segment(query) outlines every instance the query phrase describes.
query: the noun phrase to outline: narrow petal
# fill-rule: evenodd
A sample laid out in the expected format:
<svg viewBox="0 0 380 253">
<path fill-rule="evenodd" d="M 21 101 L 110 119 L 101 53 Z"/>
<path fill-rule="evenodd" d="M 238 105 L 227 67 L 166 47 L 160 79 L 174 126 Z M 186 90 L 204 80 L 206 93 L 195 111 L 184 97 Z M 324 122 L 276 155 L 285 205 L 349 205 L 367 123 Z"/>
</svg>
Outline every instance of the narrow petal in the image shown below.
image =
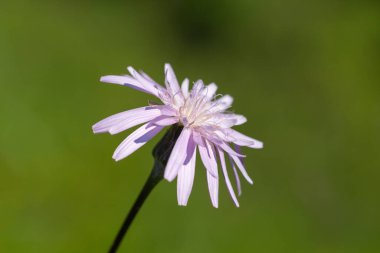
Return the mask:
<svg viewBox="0 0 380 253">
<path fill-rule="evenodd" d="M 212 83 L 208 85 L 204 88 L 204 94 L 209 100 L 212 99 L 215 94 L 216 91 L 218 87 L 217 86 L 215 83 Z"/>
<path fill-rule="evenodd" d="M 179 168 L 183 165 L 188 153 L 189 140 L 191 136 L 191 130 L 187 128 L 184 128 L 181 133 L 177 140 L 175 145 L 174 146 L 168 161 L 165 171 L 164 176 L 169 182 L 173 180 L 177 175 Z"/>
<path fill-rule="evenodd" d="M 240 146 L 246 146 L 252 148 L 259 149 L 263 148 L 263 142 L 257 140 L 247 136 L 233 129 L 227 129 L 226 131 L 225 129 L 226 137 L 227 141 L 232 142 Z"/>
<path fill-rule="evenodd" d="M 219 117 L 214 117 L 207 121 L 208 123 L 210 122 L 215 125 L 216 125 L 221 128 L 231 128 L 231 127 L 236 125 L 237 121 L 236 119 L 229 117 L 223 117 L 217 118 Z"/>
<path fill-rule="evenodd" d="M 236 125 L 240 125 L 246 122 L 248 120 L 243 115 L 233 114 L 232 113 L 230 114 L 220 113 L 215 115 L 206 121 L 206 123 L 211 124 L 217 125 L 219 127 L 225 129 L 230 128 Z"/>
<path fill-rule="evenodd" d="M 224 156 L 224 152 L 220 149 L 218 149 L 218 151 L 220 159 L 222 169 L 225 179 L 226 184 L 232 198 L 236 206 L 239 207 L 239 204 L 236 196 L 229 178 L 227 170 Z"/>
<path fill-rule="evenodd" d="M 247 122 L 247 118 L 245 116 L 237 114 L 224 114 L 229 116 L 226 117 L 233 119 L 235 119 L 236 120 L 235 125 L 241 125 Z"/>
<path fill-rule="evenodd" d="M 139 110 L 137 110 L 123 120 L 118 123 L 118 124 L 114 125 L 108 130 L 111 135 L 116 134 L 138 125 L 149 121 L 161 115 L 161 111 L 157 108 L 153 107 L 144 107 Z"/>
<path fill-rule="evenodd" d="M 186 165 L 182 165 L 178 172 L 177 179 L 177 194 L 178 204 L 181 206 L 186 206 L 192 189 L 194 178 L 195 170 L 196 154 L 196 150 L 195 150 L 192 155 L 189 162 Z"/>
<path fill-rule="evenodd" d="M 171 106 L 167 105 L 163 106 L 162 107 L 161 105 L 160 110 L 162 114 L 162 115 L 171 116 L 177 116 L 177 112 L 178 114 L 177 110 L 173 109 Z"/>
<path fill-rule="evenodd" d="M 162 107 L 153 107 L 147 106 L 149 107 L 142 107 L 115 114 L 104 119 L 93 125 L 92 128 L 94 133 L 101 133 L 108 132 L 112 127 L 116 126 L 122 122 L 128 120 L 129 120 L 148 111 L 149 111 L 149 113 L 160 115 L 160 108 Z"/>
<path fill-rule="evenodd" d="M 237 153 L 236 151 L 232 149 L 229 145 L 224 142 L 220 142 L 222 143 L 214 143 L 218 146 L 228 153 L 228 154 L 233 155 L 239 157 L 246 157 L 245 155 Z"/>
<path fill-rule="evenodd" d="M 218 197 L 219 181 L 218 177 L 214 177 L 209 171 L 207 171 L 207 175 L 208 187 L 211 200 L 212 204 L 215 208 L 218 208 Z"/>
<path fill-rule="evenodd" d="M 181 90 L 184 97 L 188 97 L 189 93 L 189 79 L 185 78 L 187 79 L 184 79 L 181 86 Z"/>
<path fill-rule="evenodd" d="M 212 176 L 217 178 L 218 173 L 217 168 L 217 163 L 214 151 L 210 144 L 207 140 L 204 140 L 205 145 L 204 146 L 198 145 L 199 152 L 201 157 L 201 159 L 206 169 Z"/>
<path fill-rule="evenodd" d="M 201 134 L 197 131 L 193 131 L 192 133 L 193 139 L 197 145 L 199 145 L 203 147 L 205 146 L 204 140 L 202 139 L 204 139 Z"/>
<path fill-rule="evenodd" d="M 123 112 L 118 113 L 108 117 L 98 122 L 92 126 L 92 129 L 94 133 L 101 133 L 108 132 L 109 129 L 113 126 L 117 124 L 123 120 L 129 117 L 134 112 L 130 112 L 138 109 L 133 109 L 135 110 L 130 110 Z"/>
<path fill-rule="evenodd" d="M 213 104 L 210 108 L 209 111 L 214 113 L 217 112 L 222 112 L 231 107 L 233 100 L 233 98 L 229 95 L 225 95 L 220 98 L 214 101 L 213 100 Z"/>
<path fill-rule="evenodd" d="M 204 141 L 205 145 L 203 146 L 198 146 L 202 161 L 206 169 L 207 173 L 207 175 L 208 187 L 211 200 L 213 206 L 216 208 L 218 207 L 218 195 L 219 181 L 218 174 L 216 157 L 214 149 L 211 145 L 209 141 L 205 140 Z"/>
<path fill-rule="evenodd" d="M 249 176 L 241 160 L 242 159 L 238 159 L 240 158 L 233 155 L 229 154 L 230 156 L 233 160 L 239 169 L 242 174 L 245 178 L 250 184 L 253 184 L 253 181 Z"/>
<path fill-rule="evenodd" d="M 224 105 L 229 107 L 230 106 L 231 106 L 233 102 L 233 98 L 229 95 L 225 95 L 223 96 L 217 100 L 220 103 L 224 104 Z"/>
<path fill-rule="evenodd" d="M 178 122 L 178 118 L 177 117 L 173 117 L 162 115 L 161 115 L 151 121 L 151 125 L 152 124 L 163 126 L 167 126 L 172 125 Z"/>
<path fill-rule="evenodd" d="M 240 196 L 242 192 L 241 187 L 240 177 L 239 176 L 234 163 L 231 157 L 229 156 L 228 156 L 231 166 L 233 170 L 235 179 L 236 185 L 238 192 L 238 196 Z"/>
<path fill-rule="evenodd" d="M 242 154 L 241 148 L 242 147 L 236 144 L 232 145 L 234 146 L 234 148 L 237 153 Z M 246 158 L 240 157 L 239 158 L 244 166 L 245 166 L 245 164 L 244 159 Z"/>
<path fill-rule="evenodd" d="M 162 130 L 163 126 L 150 126 L 149 128 L 148 123 L 135 130 L 131 135 L 130 135 L 118 146 L 113 155 L 113 160 L 114 158 L 117 162 L 118 161 L 128 156 L 135 151 L 141 147 Z"/>
<path fill-rule="evenodd" d="M 142 71 L 140 71 L 140 74 L 146 79 L 151 82 L 155 84 L 155 87 L 157 85 L 163 87 L 160 85 L 155 81 L 148 75 L 144 72 Z"/>
<path fill-rule="evenodd" d="M 202 80 L 197 80 L 193 85 L 192 90 L 191 88 L 190 96 L 193 97 L 197 97 L 202 90 L 203 90 L 204 86 L 204 84 Z"/>
<path fill-rule="evenodd" d="M 156 96 L 157 97 L 159 97 L 159 92 L 162 88 L 162 87 L 153 81 L 144 77 L 144 76 L 137 72 L 133 67 L 130 66 L 127 68 L 130 73 L 140 84 L 142 86 L 150 93 Z"/>
<path fill-rule="evenodd" d="M 170 94 L 174 95 L 180 92 L 180 89 L 178 81 L 172 68 L 170 64 L 166 63 L 168 64 L 165 64 L 165 78 L 167 89 L 172 93 Z"/>
<path fill-rule="evenodd" d="M 101 82 L 116 84 L 117 84 L 130 87 L 139 91 L 140 91 L 151 94 L 151 92 L 149 91 L 136 80 L 133 78 L 127 75 L 123 76 L 113 75 L 109 75 L 107 76 L 102 76 L 100 79 Z"/>
</svg>

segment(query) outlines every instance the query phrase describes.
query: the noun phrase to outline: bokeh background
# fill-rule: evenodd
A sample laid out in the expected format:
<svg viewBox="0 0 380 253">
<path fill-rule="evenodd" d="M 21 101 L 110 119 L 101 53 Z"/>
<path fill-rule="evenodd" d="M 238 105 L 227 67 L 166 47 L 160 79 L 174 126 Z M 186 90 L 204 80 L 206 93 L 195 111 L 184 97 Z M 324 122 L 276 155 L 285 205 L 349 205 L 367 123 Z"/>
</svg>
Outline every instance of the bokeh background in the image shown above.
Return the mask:
<svg viewBox="0 0 380 253">
<path fill-rule="evenodd" d="M 380 158 L 379 150 L 380 134 L 380 1 L 333 0 L 305 1 L 298 0 L 172 1 L 107 1 L 1 0 L 0 25 L 0 252 L 105 252 L 148 175 L 152 166 L 151 150 L 159 138 L 155 139 L 128 158 L 116 164 L 111 158 L 114 149 L 131 131 L 114 136 L 92 134 L 91 125 L 108 115 L 147 104 L 149 96 L 125 87 L 102 84 L 98 81 L 101 75 L 126 73 L 126 67 L 130 65 L 143 70 L 162 83 L 164 62 L 171 62 L 179 78 L 201 79 L 219 84 L 219 92 L 232 94 L 235 98 L 233 110 L 247 116 L 248 122 L 237 129 L 265 142 L 264 150 L 246 150 L 248 170 L 255 180 L 254 187 L 244 182 L 240 208 L 235 208 L 222 181 L 220 193 L 220 208 L 214 209 L 210 203 L 204 169 L 198 160 L 193 192 L 187 208 L 176 206 L 176 183 L 162 182 L 154 191 L 139 214 L 119 252 L 378 252 L 380 245 L 380 206 L 379 202 Z"/>
</svg>

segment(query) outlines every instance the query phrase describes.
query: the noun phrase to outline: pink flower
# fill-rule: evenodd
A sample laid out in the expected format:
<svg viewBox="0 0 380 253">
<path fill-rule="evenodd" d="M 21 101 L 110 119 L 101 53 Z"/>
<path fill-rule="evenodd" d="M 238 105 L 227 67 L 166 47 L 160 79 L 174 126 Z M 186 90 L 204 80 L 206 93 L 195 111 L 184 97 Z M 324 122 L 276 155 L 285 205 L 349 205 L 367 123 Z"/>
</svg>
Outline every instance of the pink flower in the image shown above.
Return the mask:
<svg viewBox="0 0 380 253">
<path fill-rule="evenodd" d="M 179 205 L 186 206 L 192 189 L 194 178 L 197 148 L 206 170 L 209 191 L 213 207 L 218 207 L 218 192 L 219 184 L 218 161 L 220 162 L 225 181 L 234 203 L 239 206 L 238 201 L 227 172 L 226 157 L 232 168 L 236 182 L 239 196 L 241 192 L 240 181 L 237 169 L 251 185 L 253 182 L 246 171 L 243 161 L 244 156 L 240 151 L 240 145 L 252 148 L 259 149 L 263 147 L 263 143 L 230 128 L 236 125 L 241 125 L 247 121 L 244 116 L 225 111 L 232 105 L 233 99 L 230 95 L 219 96 L 215 94 L 217 87 L 214 83 L 205 86 L 202 80 L 197 80 L 189 91 L 189 80 L 185 79 L 180 86 L 173 70 L 170 64 L 165 64 L 165 87 L 161 86 L 144 73 L 128 67 L 131 76 L 127 75 L 115 76 L 117 75 L 102 76 L 99 81 L 123 85 L 151 94 L 161 100 L 163 104 L 153 104 L 119 113 L 111 116 L 95 124 L 92 128 L 95 133 L 105 133 L 116 134 L 135 126 L 143 124 L 123 141 L 114 152 L 113 159 L 118 161 L 128 156 L 141 147 L 167 126 L 175 124 L 182 125 L 183 129 L 175 144 L 165 169 L 164 177 L 170 182 L 177 177 L 177 196 Z"/>
</svg>

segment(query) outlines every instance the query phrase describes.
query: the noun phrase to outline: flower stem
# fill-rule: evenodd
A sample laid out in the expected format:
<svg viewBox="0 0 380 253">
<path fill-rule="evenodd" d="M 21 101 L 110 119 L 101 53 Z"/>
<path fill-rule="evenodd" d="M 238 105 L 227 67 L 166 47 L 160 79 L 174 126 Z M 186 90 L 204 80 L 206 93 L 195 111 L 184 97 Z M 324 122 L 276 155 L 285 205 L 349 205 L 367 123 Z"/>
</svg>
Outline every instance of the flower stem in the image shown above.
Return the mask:
<svg viewBox="0 0 380 253">
<path fill-rule="evenodd" d="M 154 167 L 141 191 L 139 195 L 135 201 L 131 209 L 125 219 L 108 253 L 116 253 L 125 235 L 137 214 L 145 201 L 153 189 L 163 178 L 162 169 L 158 168 L 161 164 L 155 163 Z"/>
<path fill-rule="evenodd" d="M 164 175 L 164 171 L 169 158 L 170 154 L 179 135 L 182 130 L 182 126 L 174 125 L 169 129 L 153 150 L 153 155 L 155 159 L 154 166 L 146 182 L 128 214 L 123 223 L 108 253 L 116 253 L 124 237 L 137 214 L 145 201 L 155 186 L 163 179 Z"/>
</svg>

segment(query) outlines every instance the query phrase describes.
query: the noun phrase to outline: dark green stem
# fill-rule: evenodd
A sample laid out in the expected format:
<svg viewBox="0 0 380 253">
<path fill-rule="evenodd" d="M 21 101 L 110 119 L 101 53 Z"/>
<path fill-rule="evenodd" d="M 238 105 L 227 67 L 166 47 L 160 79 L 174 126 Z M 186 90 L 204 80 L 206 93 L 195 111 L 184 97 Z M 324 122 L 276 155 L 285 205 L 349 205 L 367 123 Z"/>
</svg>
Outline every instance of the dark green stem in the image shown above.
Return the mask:
<svg viewBox="0 0 380 253">
<path fill-rule="evenodd" d="M 108 253 L 116 253 L 124 237 L 137 214 L 145 201 L 155 186 L 163 179 L 164 173 L 165 168 L 171 152 L 178 137 L 182 129 L 179 125 L 174 125 L 168 130 L 164 136 L 156 146 L 153 151 L 153 155 L 155 159 L 154 166 L 146 182 L 128 214 L 125 219 Z"/>
<path fill-rule="evenodd" d="M 162 180 L 163 176 L 161 172 L 163 170 L 156 167 L 161 166 L 156 163 L 139 195 L 133 205 L 119 231 L 108 253 L 115 253 L 119 247 L 125 235 L 137 214 L 145 201 L 155 186 Z"/>
</svg>

